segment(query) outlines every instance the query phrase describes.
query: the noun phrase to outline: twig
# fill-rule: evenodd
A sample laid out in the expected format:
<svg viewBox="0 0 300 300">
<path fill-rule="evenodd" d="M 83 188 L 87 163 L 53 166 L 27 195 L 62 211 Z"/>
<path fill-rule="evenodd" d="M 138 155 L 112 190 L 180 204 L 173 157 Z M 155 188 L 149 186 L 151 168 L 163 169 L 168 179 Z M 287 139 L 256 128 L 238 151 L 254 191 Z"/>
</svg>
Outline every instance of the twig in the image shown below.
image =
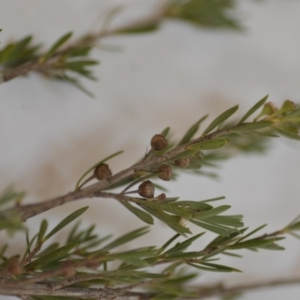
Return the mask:
<svg viewBox="0 0 300 300">
<path fill-rule="evenodd" d="M 17 286 L 23 286 L 40 282 L 46 279 L 51 278 L 62 275 L 66 276 L 70 276 L 70 277 L 63 281 L 70 283 L 61 286 L 63 287 L 77 282 L 90 280 L 99 278 L 103 278 L 103 274 L 91 274 L 71 276 L 69 275 L 67 274 L 74 274 L 77 268 L 88 266 L 92 266 L 99 263 L 98 259 L 85 259 L 78 262 L 66 261 L 57 269 L 42 273 L 36 276 L 22 280 L 14 281 L 16 280 L 11 280 L 12 278 L 7 279 L 11 279 L 6 281 L 2 280 L 1 285 L 5 287 L 15 288 Z M 52 287 L 57 285 L 56 284 L 50 285 L 48 286 Z M 78 277 L 77 281 L 73 279 Z"/>
<path fill-rule="evenodd" d="M 250 291 L 264 288 L 268 288 L 276 286 L 279 287 L 279 286 L 294 285 L 300 284 L 300 276 L 295 278 L 277 279 L 265 281 L 261 281 L 248 284 L 243 284 L 230 287 L 224 287 L 221 283 L 217 285 L 215 285 L 211 287 L 202 287 L 198 289 L 197 290 L 199 294 L 200 297 L 197 299 L 204 299 L 208 297 L 215 296 L 228 296 Z"/>
<path fill-rule="evenodd" d="M 32 285 L 21 287 L 16 286 L 14 289 L 0 286 L 0 295 L 16 295 L 14 296 L 22 295 L 49 296 L 72 297 L 83 299 L 100 299 L 104 300 L 117 299 L 128 299 L 128 296 L 124 298 L 116 298 L 122 295 L 117 289 L 103 288 L 92 288 L 72 287 L 68 287 L 57 290 L 53 290 L 44 284 L 36 284 Z M 138 295 L 142 293 L 140 293 L 134 293 Z"/>
<path fill-rule="evenodd" d="M 121 288 L 112 289 L 110 288 L 93 288 L 71 287 L 64 287 L 60 289 L 52 289 L 44 284 L 33 284 L 35 285 L 21 286 L 16 286 L 13 288 L 2 286 L 0 284 L 0 294 L 5 295 L 12 295 L 26 297 L 26 295 L 61 296 L 62 297 L 76 297 L 82 299 L 97 299 L 108 300 L 112 299 L 127 300 L 146 300 L 156 295 L 155 293 L 127 291 L 134 289 L 138 285 L 131 285 Z M 225 287 L 221 284 L 215 285 L 210 287 L 204 286 L 199 288 L 195 287 L 190 289 L 198 292 L 198 297 L 182 297 L 178 299 L 205 299 L 212 296 L 227 296 L 259 289 L 266 288 L 300 284 L 300 277 L 294 278 L 278 279 L 247 284 L 243 284 L 230 287 Z M 151 281 L 142 282 L 143 285 L 151 283 Z"/>
<path fill-rule="evenodd" d="M 19 205 L 12 209 L 8 209 L 6 212 L 10 210 L 17 210 L 20 214 L 22 221 L 26 221 L 28 219 L 58 206 L 74 201 L 85 198 L 100 197 L 106 198 L 111 196 L 118 200 L 115 194 L 106 193 L 101 191 L 117 183 L 121 180 L 135 174 L 135 172 L 143 170 L 150 170 L 151 165 L 158 165 L 173 158 L 179 154 L 185 152 L 187 146 L 212 139 L 229 134 L 237 127 L 247 126 L 247 122 L 246 124 L 238 125 L 225 129 L 214 132 L 203 137 L 198 138 L 184 145 L 175 148 L 159 156 L 151 156 L 114 175 L 107 180 L 102 180 L 81 190 L 76 190 L 65 195 L 48 200 L 35 204 Z"/>
<path fill-rule="evenodd" d="M 160 23 L 164 15 L 163 13 L 163 9 L 161 9 L 155 13 L 151 16 L 142 20 L 137 22 L 133 22 L 121 27 L 115 29 L 109 30 L 100 30 L 98 33 L 90 34 L 85 38 L 81 38 L 60 50 L 56 52 L 44 62 L 39 59 L 34 59 L 23 64 L 17 67 L 2 72 L 1 77 L 0 84 L 11 80 L 17 77 L 25 75 L 33 71 L 47 74 L 47 70 L 51 69 L 55 63 L 57 63 L 62 55 L 63 55 L 74 49 L 86 46 L 94 46 L 99 39 L 120 33 L 127 30 L 152 23 Z"/>
</svg>

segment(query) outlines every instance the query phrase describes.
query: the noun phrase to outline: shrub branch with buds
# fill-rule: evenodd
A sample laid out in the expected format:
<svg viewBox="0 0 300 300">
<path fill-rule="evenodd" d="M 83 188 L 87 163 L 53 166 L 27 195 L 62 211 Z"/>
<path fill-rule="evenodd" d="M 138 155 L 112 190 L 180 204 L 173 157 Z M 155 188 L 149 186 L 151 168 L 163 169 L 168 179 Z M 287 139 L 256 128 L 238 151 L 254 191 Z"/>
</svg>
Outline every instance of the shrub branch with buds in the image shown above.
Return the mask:
<svg viewBox="0 0 300 300">
<path fill-rule="evenodd" d="M 211 296 L 232 297 L 247 290 L 276 285 L 299 284 L 300 278 L 282 279 L 230 287 L 217 283 L 207 286 L 192 285 L 191 281 L 197 276 L 197 271 L 212 272 L 241 272 L 237 268 L 214 262 L 224 255 L 240 257 L 239 251 L 243 249 L 254 250 L 283 250 L 282 240 L 289 234 L 299 239 L 300 221 L 298 217 L 281 229 L 270 233 L 260 234 L 266 225 L 253 229 L 245 227 L 241 215 L 224 214 L 231 206 L 218 204 L 224 197 L 196 200 L 181 199 L 171 193 L 161 193 L 163 181 L 175 180 L 178 174 L 185 172 L 200 175 L 200 168 L 207 168 L 224 154 L 228 157 L 236 150 L 244 151 L 245 146 L 241 147 L 241 140 L 245 143 L 247 150 L 261 146 L 266 139 L 279 136 L 299 140 L 300 107 L 288 99 L 278 109 L 266 96 L 249 109 L 238 122 L 233 118 L 239 106 L 232 107 L 220 114 L 200 132 L 200 127 L 207 116 L 202 117 L 190 127 L 178 142 L 171 140 L 169 127 L 149 139 L 150 150 L 135 163 L 122 170 L 112 173 L 108 162 L 123 151 L 118 151 L 96 163 L 81 176 L 70 193 L 31 204 L 22 204 L 25 193 L 7 189 L 0 196 L 0 229 L 10 232 L 23 231 L 26 237 L 26 251 L 17 255 L 10 255 L 9 243 L 0 246 L 0 294 L 16 296 L 28 300 L 75 299 L 204 299 Z M 79 82 L 80 75 L 94 80 L 90 67 L 96 65 L 97 61 L 88 58 L 90 51 L 99 39 L 109 35 L 140 33 L 156 30 L 166 18 L 181 20 L 200 26 L 238 28 L 238 24 L 226 11 L 233 6 L 234 1 L 200 1 L 196 0 L 182 1 L 165 1 L 156 14 L 139 22 L 116 29 L 105 28 L 100 32 L 87 35 L 70 43 L 72 33 L 67 33 L 60 38 L 46 51 L 41 51 L 37 44 L 33 44 L 31 36 L 4 46 L 0 51 L 1 79 L 2 83 L 34 71 L 51 78 L 69 81 L 85 91 Z M 115 238 L 100 235 L 94 224 L 84 229 L 77 220 L 89 207 L 80 208 L 68 215 L 50 230 L 47 219 L 43 219 L 35 233 L 29 233 L 24 224 L 25 221 L 53 208 L 86 198 L 110 198 L 121 204 L 119 209 L 126 209 L 147 226 L 137 229 Z M 128 250 L 115 249 L 146 234 L 156 219 L 170 227 L 174 233 L 163 245 L 139 247 Z M 206 231 L 217 235 L 203 247 L 194 251 L 188 250 L 192 243 L 201 238 Z M 193 236 L 189 226 L 190 222 L 201 231 Z M 66 235 L 65 241 L 56 241 L 57 233 L 62 232 Z M 73 227 L 68 231 L 65 227 L 72 223 Z"/>
</svg>

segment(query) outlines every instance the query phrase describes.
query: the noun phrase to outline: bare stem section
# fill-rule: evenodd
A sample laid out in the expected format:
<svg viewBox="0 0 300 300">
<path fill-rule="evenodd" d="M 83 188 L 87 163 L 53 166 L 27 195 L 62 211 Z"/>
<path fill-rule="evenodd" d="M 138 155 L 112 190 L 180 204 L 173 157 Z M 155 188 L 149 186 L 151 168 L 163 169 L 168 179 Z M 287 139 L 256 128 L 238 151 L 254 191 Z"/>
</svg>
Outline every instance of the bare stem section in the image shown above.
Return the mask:
<svg viewBox="0 0 300 300">
<path fill-rule="evenodd" d="M 21 299 L 30 299 L 25 296 L 47 296 L 74 297 L 82 299 L 100 299 L 107 300 L 111 299 L 128 300 L 147 300 L 155 296 L 155 293 L 139 292 L 131 291 L 139 286 L 146 286 L 152 283 L 150 281 L 141 282 L 141 283 L 114 289 L 108 288 L 94 288 L 72 287 L 63 287 L 59 289 L 50 287 L 44 284 L 36 284 L 24 286 L 20 286 L 16 283 L 13 289 L 11 286 L 7 287 L 0 282 L 0 294 L 5 295 L 12 295 L 22 297 Z M 278 279 L 256 282 L 257 283 L 244 284 L 227 287 L 222 284 L 215 285 L 211 287 L 203 286 L 205 287 L 194 287 L 198 294 L 198 298 L 182 297 L 179 299 L 206 299 L 213 296 L 230 296 L 239 294 L 245 292 L 249 292 L 265 288 L 287 286 L 300 284 L 300 277 L 293 277 L 295 278 Z"/>
</svg>

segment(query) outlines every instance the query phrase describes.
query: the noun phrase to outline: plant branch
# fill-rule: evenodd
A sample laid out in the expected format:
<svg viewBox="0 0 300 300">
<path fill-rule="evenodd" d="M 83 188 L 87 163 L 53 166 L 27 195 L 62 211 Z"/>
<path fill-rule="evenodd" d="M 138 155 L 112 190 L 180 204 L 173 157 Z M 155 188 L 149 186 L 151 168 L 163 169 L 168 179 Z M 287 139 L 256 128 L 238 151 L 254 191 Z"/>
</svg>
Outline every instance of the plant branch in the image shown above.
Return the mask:
<svg viewBox="0 0 300 300">
<path fill-rule="evenodd" d="M 225 287 L 221 282 L 219 285 L 215 285 L 210 288 L 206 287 L 202 287 L 197 290 L 199 294 L 199 299 L 203 299 L 214 296 L 228 296 L 259 289 L 266 288 L 283 286 L 292 285 L 296 285 L 300 284 L 300 277 L 294 277 L 296 278 L 277 279 L 264 281 L 254 282 L 254 283 L 235 285 L 237 286 Z"/>
<path fill-rule="evenodd" d="M 98 32 L 94 33 L 87 34 L 85 38 L 80 38 L 76 41 L 67 45 L 61 49 L 57 51 L 44 61 L 38 58 L 33 59 L 19 66 L 7 70 L 0 73 L 0 84 L 11 80 L 20 76 L 23 76 L 33 71 L 47 75 L 47 71 L 51 69 L 59 61 L 62 56 L 66 54 L 70 51 L 77 49 L 81 47 L 90 46 L 95 46 L 98 41 L 103 38 L 110 36 L 119 34 L 133 28 L 137 28 L 142 27 L 148 24 L 159 24 L 162 20 L 164 16 L 164 10 L 161 8 L 150 16 L 141 20 L 129 23 L 123 26 L 113 29 L 109 30 L 104 28 Z"/>
<path fill-rule="evenodd" d="M 102 180 L 99 182 L 91 185 L 81 190 L 76 190 L 65 195 L 61 196 L 35 204 L 19 205 L 14 208 L 19 212 L 23 221 L 56 207 L 74 201 L 85 198 L 100 197 L 105 197 L 103 198 L 111 197 L 118 200 L 116 194 L 111 194 L 101 191 L 117 183 L 123 179 L 135 174 L 136 171 L 149 170 L 152 165 L 158 165 L 173 158 L 186 151 L 188 146 L 202 142 L 207 141 L 232 133 L 236 128 L 240 128 L 249 124 L 250 123 L 244 123 L 244 124 L 233 126 L 229 128 L 216 131 L 203 137 L 198 138 L 186 144 L 177 147 L 161 155 L 157 156 L 156 155 L 147 157 L 141 161 L 122 171 L 114 175 L 108 179 Z"/>
<path fill-rule="evenodd" d="M 93 288 L 71 287 L 64 287 L 60 289 L 54 289 L 44 284 L 36 284 L 25 286 L 16 286 L 13 288 L 3 286 L 0 282 L 0 294 L 5 295 L 12 295 L 25 297 L 29 295 L 59 296 L 64 297 L 76 297 L 82 299 L 103 299 L 107 300 L 111 299 L 128 300 L 144 300 L 149 299 L 155 295 L 155 293 L 129 291 L 139 286 L 135 284 L 119 288 L 111 289 L 113 288 Z M 228 296 L 259 289 L 266 288 L 300 284 L 300 277 L 294 277 L 296 278 L 274 279 L 276 280 L 261 281 L 254 283 L 237 285 L 229 287 L 219 284 L 210 287 L 206 286 L 198 287 L 192 287 L 191 290 L 197 291 L 198 297 L 182 297 L 178 299 L 205 299 L 214 296 Z M 141 282 L 142 285 L 151 284 L 152 280 Z"/>
</svg>

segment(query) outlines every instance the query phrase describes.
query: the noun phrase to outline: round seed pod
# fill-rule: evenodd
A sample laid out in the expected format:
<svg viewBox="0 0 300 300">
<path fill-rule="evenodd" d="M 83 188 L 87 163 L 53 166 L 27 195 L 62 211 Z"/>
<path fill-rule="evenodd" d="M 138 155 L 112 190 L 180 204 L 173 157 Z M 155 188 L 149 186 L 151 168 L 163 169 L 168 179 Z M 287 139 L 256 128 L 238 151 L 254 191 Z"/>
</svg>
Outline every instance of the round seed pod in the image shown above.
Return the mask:
<svg viewBox="0 0 300 300">
<path fill-rule="evenodd" d="M 166 195 L 167 194 L 163 193 L 154 198 L 158 201 L 162 201 L 166 199 Z"/>
<path fill-rule="evenodd" d="M 99 166 L 95 168 L 94 173 L 95 178 L 97 178 L 99 180 L 107 179 L 111 177 L 112 175 L 112 173 L 107 164 L 100 164 Z"/>
<path fill-rule="evenodd" d="M 76 274 L 76 269 L 74 263 L 70 260 L 65 260 L 67 261 L 63 261 L 61 265 L 61 268 L 64 269 L 63 273 L 65 277 L 70 277 Z"/>
<path fill-rule="evenodd" d="M 163 180 L 168 181 L 170 180 L 172 174 L 172 170 L 171 166 L 166 164 L 163 164 L 158 167 L 157 172 L 161 174 L 158 177 Z"/>
<path fill-rule="evenodd" d="M 160 134 L 157 134 L 153 136 L 151 140 L 151 148 L 157 151 L 160 150 L 164 148 L 168 145 L 168 141 L 165 138 L 165 137 Z"/>
<path fill-rule="evenodd" d="M 18 275 L 22 274 L 22 267 L 19 262 L 17 258 L 15 258 L 11 259 L 8 263 L 7 268 L 7 272 L 13 275 Z"/>
<path fill-rule="evenodd" d="M 184 168 L 188 166 L 189 166 L 190 162 L 190 157 L 188 157 L 184 158 L 175 160 L 175 165 L 180 166 L 178 167 Z"/>
<path fill-rule="evenodd" d="M 148 180 L 143 182 L 139 185 L 138 190 L 139 195 L 145 198 L 153 198 L 154 196 L 155 187 L 151 181 Z"/>
</svg>

